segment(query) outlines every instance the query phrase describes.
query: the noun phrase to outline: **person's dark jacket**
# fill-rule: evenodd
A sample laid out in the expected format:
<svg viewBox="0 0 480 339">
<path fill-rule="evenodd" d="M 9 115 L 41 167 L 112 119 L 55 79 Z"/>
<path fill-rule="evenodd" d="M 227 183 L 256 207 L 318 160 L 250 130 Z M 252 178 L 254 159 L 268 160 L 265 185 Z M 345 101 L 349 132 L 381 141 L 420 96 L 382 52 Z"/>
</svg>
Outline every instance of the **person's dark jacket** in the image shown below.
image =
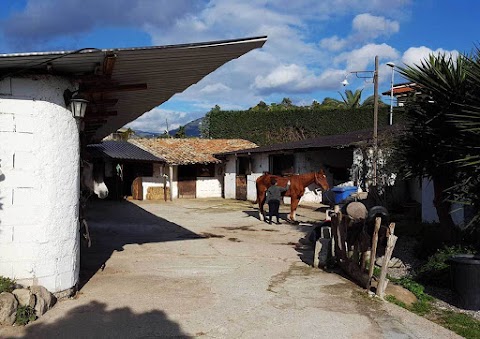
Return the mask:
<svg viewBox="0 0 480 339">
<path fill-rule="evenodd" d="M 275 200 L 277 201 L 281 201 L 282 197 L 282 193 L 287 191 L 289 187 L 289 185 L 286 186 L 288 187 L 282 187 L 277 185 L 273 185 L 269 187 L 266 193 L 266 203 L 269 203 L 267 202 Z"/>
</svg>

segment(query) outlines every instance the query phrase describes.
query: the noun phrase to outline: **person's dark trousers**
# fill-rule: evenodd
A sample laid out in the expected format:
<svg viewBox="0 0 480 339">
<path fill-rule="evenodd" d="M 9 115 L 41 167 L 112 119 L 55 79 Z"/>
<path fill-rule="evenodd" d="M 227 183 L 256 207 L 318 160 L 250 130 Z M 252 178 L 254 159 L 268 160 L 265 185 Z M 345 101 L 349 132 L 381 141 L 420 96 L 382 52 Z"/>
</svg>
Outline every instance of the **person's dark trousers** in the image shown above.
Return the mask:
<svg viewBox="0 0 480 339">
<path fill-rule="evenodd" d="M 272 221 L 272 217 L 275 216 L 276 216 L 277 224 L 279 221 L 279 209 L 280 201 L 276 200 L 272 200 L 268 202 L 269 210 L 269 220 L 270 224 Z"/>
</svg>

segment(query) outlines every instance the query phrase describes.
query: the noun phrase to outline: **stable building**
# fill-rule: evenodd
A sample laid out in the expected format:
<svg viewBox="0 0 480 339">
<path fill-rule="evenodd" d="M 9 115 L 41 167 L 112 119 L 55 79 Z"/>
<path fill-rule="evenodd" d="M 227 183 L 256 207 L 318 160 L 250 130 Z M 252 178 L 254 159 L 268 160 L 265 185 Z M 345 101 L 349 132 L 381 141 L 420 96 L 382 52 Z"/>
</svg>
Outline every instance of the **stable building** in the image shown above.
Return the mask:
<svg viewBox="0 0 480 339">
<path fill-rule="evenodd" d="M 167 177 L 170 196 L 170 199 L 185 198 L 219 198 L 224 197 L 224 182 L 225 164 L 213 154 L 235 151 L 258 146 L 256 144 L 246 140 L 238 139 L 216 139 L 182 138 L 178 139 L 170 138 L 144 138 L 142 139 L 131 139 L 129 142 L 139 147 L 164 160 L 165 162 L 163 166 L 157 166 L 154 175 L 161 184 L 161 177 Z M 155 178 L 144 178 L 144 182 L 155 182 Z"/>
</svg>

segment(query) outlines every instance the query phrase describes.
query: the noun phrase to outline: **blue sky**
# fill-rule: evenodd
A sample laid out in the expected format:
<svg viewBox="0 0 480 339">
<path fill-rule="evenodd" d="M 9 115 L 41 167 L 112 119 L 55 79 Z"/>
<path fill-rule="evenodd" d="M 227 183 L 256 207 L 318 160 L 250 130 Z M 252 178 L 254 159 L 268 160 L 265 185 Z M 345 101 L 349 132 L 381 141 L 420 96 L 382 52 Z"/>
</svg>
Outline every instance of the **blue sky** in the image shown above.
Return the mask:
<svg viewBox="0 0 480 339">
<path fill-rule="evenodd" d="M 315 100 L 320 102 L 326 97 L 340 98 L 339 91 L 345 90 L 341 83 L 348 71 L 373 69 L 374 56 L 379 55 L 380 92 L 387 91 L 390 85 L 391 69 L 384 64 L 391 62 L 401 65 L 417 63 L 431 53 L 443 52 L 455 54 L 472 51 L 478 42 L 480 1 L 474 0 L 451 1 L 443 0 L 275 0 L 214 0 L 208 1 L 168 0 L 0 0 L 0 53 L 60 50 L 71 50 L 88 47 L 104 48 L 148 46 L 207 41 L 267 35 L 268 41 L 265 46 L 227 64 L 188 89 L 128 125 L 134 128 L 163 133 L 168 119 L 170 130 L 202 116 L 215 104 L 224 109 L 244 109 L 254 106 L 260 101 L 277 102 L 288 96 L 295 104 L 306 105 Z M 372 94 L 373 84 L 348 76 L 350 90 L 363 89 L 363 99 Z M 381 98 L 389 104 L 389 96 Z M 395 82 L 402 82 L 397 75 Z"/>
</svg>

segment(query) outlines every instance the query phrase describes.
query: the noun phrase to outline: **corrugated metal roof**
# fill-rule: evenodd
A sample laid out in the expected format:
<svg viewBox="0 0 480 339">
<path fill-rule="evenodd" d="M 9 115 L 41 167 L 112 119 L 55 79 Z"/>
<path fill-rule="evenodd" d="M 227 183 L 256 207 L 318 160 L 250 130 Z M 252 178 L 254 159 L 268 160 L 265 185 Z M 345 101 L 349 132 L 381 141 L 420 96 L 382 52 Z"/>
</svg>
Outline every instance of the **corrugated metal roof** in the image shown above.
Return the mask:
<svg viewBox="0 0 480 339">
<path fill-rule="evenodd" d="M 131 139 L 130 142 L 160 157 L 165 158 L 167 163 L 175 165 L 184 165 L 200 163 L 221 163 L 219 159 L 215 158 L 213 154 L 255 147 L 257 145 L 247 140 L 239 139 L 211 139 L 189 138 L 184 139 L 162 138 L 151 139 L 144 138 L 142 139 Z"/>
<path fill-rule="evenodd" d="M 106 157 L 111 159 L 120 160 L 131 160 L 135 161 L 156 162 L 165 162 L 165 159 L 156 156 L 145 150 L 130 143 L 126 141 L 116 141 L 111 140 L 96 144 L 92 144 L 87 146 L 88 152 L 94 157 Z"/>
<path fill-rule="evenodd" d="M 219 157 L 229 155 L 243 155 L 255 153 L 266 153 L 309 149 L 328 148 L 336 148 L 353 146 L 362 143 L 371 143 L 373 139 L 373 130 L 361 130 L 338 135 L 331 135 L 291 142 L 270 145 L 234 151 L 219 153 L 214 154 Z M 377 131 L 379 136 L 386 134 L 398 133 L 401 127 L 394 126 Z"/>
<path fill-rule="evenodd" d="M 86 49 L 70 52 L 62 51 L 56 52 L 0 54 L 0 79 L 11 76 L 28 73 L 57 74 L 80 80 L 84 87 L 82 91 L 90 93 L 97 91 L 90 105 L 105 110 L 103 104 L 110 99 L 118 99 L 117 103 L 109 107 L 107 111 L 115 111 L 116 115 L 101 116 L 104 121 L 96 122 L 85 119 L 86 131 L 93 140 L 99 140 L 171 98 L 174 94 L 182 92 L 187 88 L 232 59 L 237 58 L 254 49 L 262 47 L 268 38 L 264 36 L 249 38 L 189 44 L 136 48 L 112 49 Z M 147 89 L 117 91 L 105 90 L 105 84 L 117 86 L 137 84 L 145 84 Z M 95 111 L 86 114 L 93 118 L 102 114 Z"/>
</svg>

